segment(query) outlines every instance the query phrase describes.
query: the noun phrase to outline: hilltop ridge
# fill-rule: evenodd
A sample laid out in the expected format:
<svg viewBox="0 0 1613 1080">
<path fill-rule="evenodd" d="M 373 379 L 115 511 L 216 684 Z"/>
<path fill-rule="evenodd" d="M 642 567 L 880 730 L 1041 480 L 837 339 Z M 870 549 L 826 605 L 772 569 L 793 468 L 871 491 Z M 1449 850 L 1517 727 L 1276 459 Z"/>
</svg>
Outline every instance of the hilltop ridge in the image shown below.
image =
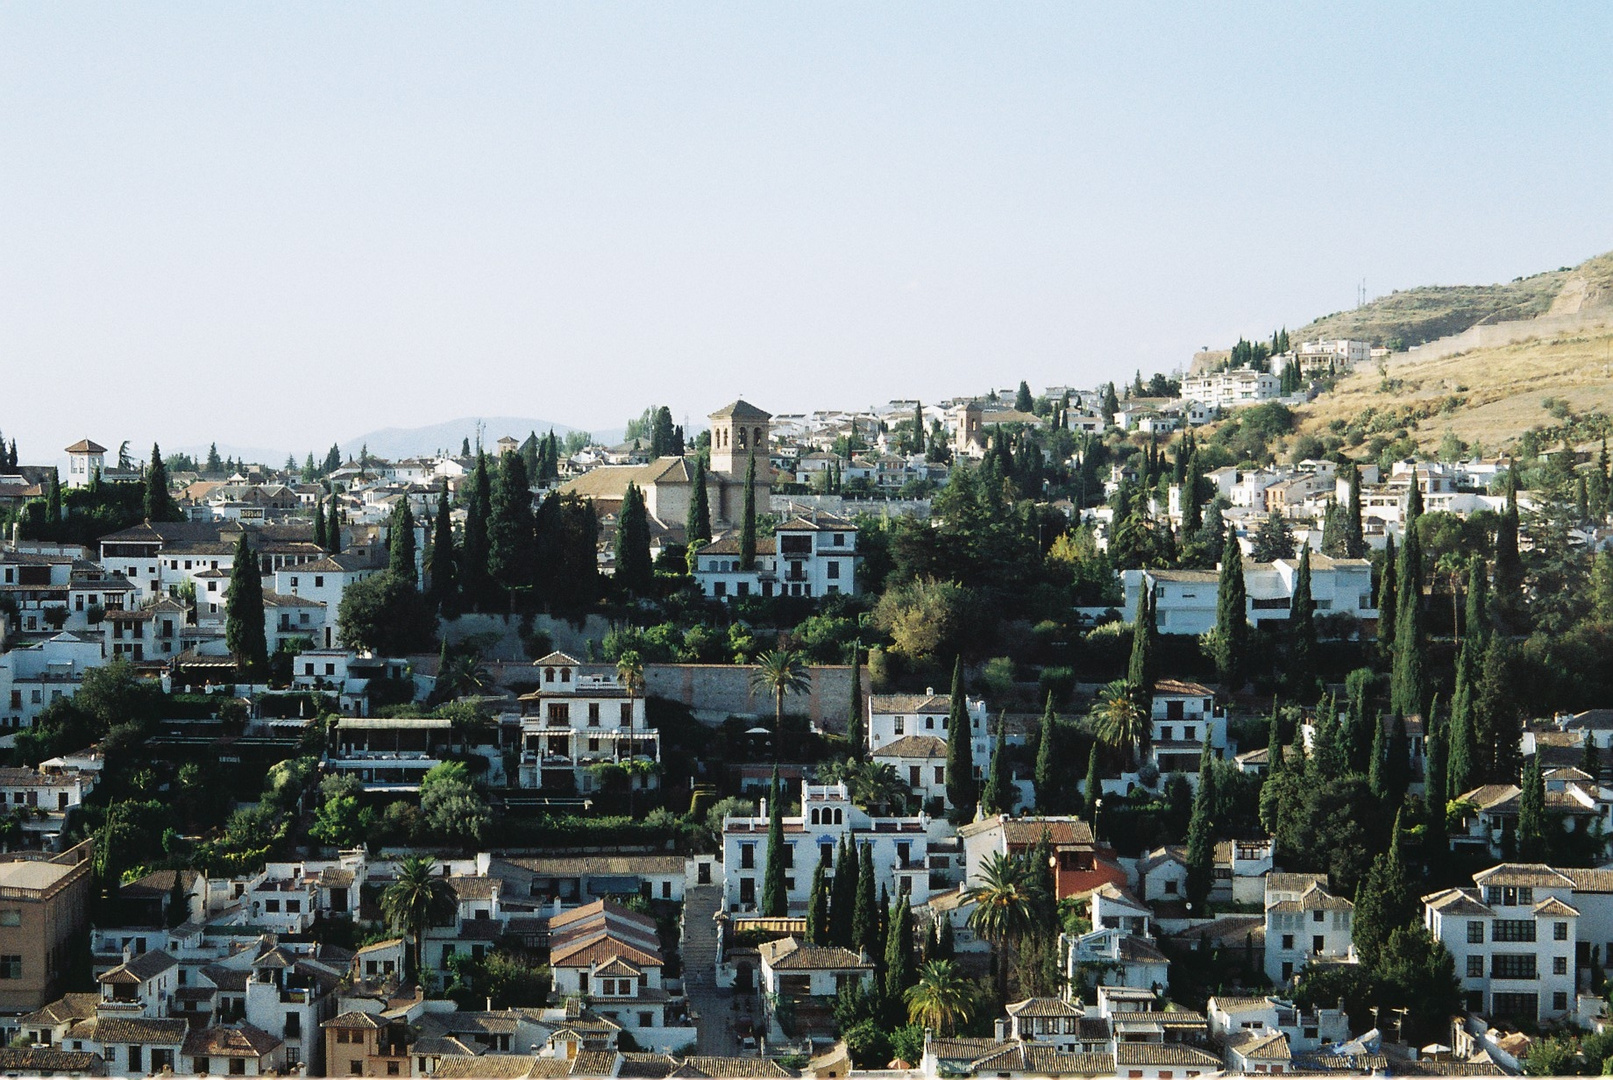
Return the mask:
<svg viewBox="0 0 1613 1080">
<path fill-rule="evenodd" d="M 1402 351 L 1462 331 L 1481 323 L 1531 319 L 1545 315 L 1560 315 L 1613 306 L 1613 253 L 1604 253 L 1573 266 L 1527 275 L 1506 283 L 1486 285 L 1426 286 L 1394 291 L 1357 308 L 1320 317 L 1291 333 L 1295 341 L 1323 338 L 1351 338 Z"/>
</svg>

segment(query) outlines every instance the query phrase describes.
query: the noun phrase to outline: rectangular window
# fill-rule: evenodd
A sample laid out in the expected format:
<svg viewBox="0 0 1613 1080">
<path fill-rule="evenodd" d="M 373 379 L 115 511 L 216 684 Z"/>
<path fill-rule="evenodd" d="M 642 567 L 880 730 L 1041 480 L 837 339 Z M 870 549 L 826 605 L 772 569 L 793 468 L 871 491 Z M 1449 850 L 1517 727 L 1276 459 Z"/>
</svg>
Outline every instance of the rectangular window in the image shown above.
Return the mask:
<svg viewBox="0 0 1613 1080">
<path fill-rule="evenodd" d="M 826 571 L 828 580 L 838 580 L 840 575 L 840 563 L 836 560 L 829 560 L 826 564 Z"/>
<path fill-rule="evenodd" d="M 740 864 L 742 869 L 751 869 L 755 867 L 755 843 L 747 843 L 740 846 Z"/>
<path fill-rule="evenodd" d="M 21 926 L 21 913 L 20 909 L 11 909 L 0 909 L 0 926 Z"/>
<path fill-rule="evenodd" d="M 1559 921 L 1554 923 L 1553 936 L 1555 941 L 1564 941 L 1568 940 L 1568 922 Z"/>
<path fill-rule="evenodd" d="M 934 782 L 937 784 L 945 784 L 945 766 L 936 766 L 934 769 Z"/>
<path fill-rule="evenodd" d="M 1484 957 L 1481 955 L 1471 955 L 1467 957 L 1466 966 L 1466 976 L 1469 978 L 1482 978 L 1484 971 Z"/>
<path fill-rule="evenodd" d="M 1503 979 L 1535 979 L 1537 975 L 1536 956 L 1531 953 L 1518 954 L 1498 953 L 1493 956 L 1491 962 L 1491 977 Z"/>
<path fill-rule="evenodd" d="M 0 956 L 0 980 L 14 980 L 23 978 L 22 963 L 22 956 L 18 954 L 5 954 Z"/>
<path fill-rule="evenodd" d="M 1565 1011 L 1568 1006 L 1568 996 L 1566 992 L 1562 991 L 1558 991 L 1553 993 L 1553 1009 L 1558 1012 Z"/>
<path fill-rule="evenodd" d="M 601 714 L 601 707 L 599 703 L 595 702 L 588 703 L 588 714 L 587 721 L 589 726 L 596 727 L 600 726 Z"/>
<path fill-rule="evenodd" d="M 1471 944 L 1483 943 L 1485 939 L 1484 928 L 1484 922 L 1481 920 L 1470 920 L 1467 924 L 1467 942 Z"/>
<path fill-rule="evenodd" d="M 1558 975 L 1567 975 L 1567 958 L 1564 956 L 1557 956 L 1553 958 L 1553 974 Z"/>
<path fill-rule="evenodd" d="M 1497 992 L 1492 995 L 1492 1012 L 1498 1016 L 1535 1019 L 1538 1013 L 1538 995 L 1531 993 Z"/>
<path fill-rule="evenodd" d="M 1534 942 L 1536 938 L 1536 925 L 1533 919 L 1502 920 L 1497 919 L 1492 928 L 1492 940 L 1496 942 Z"/>
</svg>

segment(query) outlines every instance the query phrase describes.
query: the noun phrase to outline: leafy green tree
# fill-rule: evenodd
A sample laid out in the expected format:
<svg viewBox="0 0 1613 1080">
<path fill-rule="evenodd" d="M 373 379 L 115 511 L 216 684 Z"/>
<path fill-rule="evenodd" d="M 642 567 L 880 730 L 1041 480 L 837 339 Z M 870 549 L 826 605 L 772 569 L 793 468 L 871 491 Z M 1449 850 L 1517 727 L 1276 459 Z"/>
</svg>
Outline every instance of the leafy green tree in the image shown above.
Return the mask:
<svg viewBox="0 0 1613 1080">
<path fill-rule="evenodd" d="M 961 656 L 956 659 L 952 681 L 947 731 L 946 795 L 950 810 L 949 816 L 956 824 L 974 819 L 977 793 L 974 771 L 971 724 L 963 684 Z"/>
<path fill-rule="evenodd" d="M 747 456 L 740 538 L 740 564 L 742 570 L 749 571 L 755 569 L 756 549 L 756 457 L 754 453 Z"/>
<path fill-rule="evenodd" d="M 429 597 L 435 609 L 449 615 L 457 613 L 457 582 L 453 531 L 446 481 L 440 494 L 434 525 L 433 541 L 428 564 L 430 583 Z"/>
<path fill-rule="evenodd" d="M 635 596 L 644 596 L 653 591 L 654 575 L 650 552 L 650 533 L 647 510 L 643 494 L 636 484 L 629 482 L 621 507 L 615 541 L 615 581 L 626 592 Z"/>
<path fill-rule="evenodd" d="M 685 524 L 686 542 L 692 546 L 697 542 L 710 542 L 712 538 L 706 470 L 703 460 L 696 457 L 694 463 L 689 506 Z"/>
<path fill-rule="evenodd" d="M 1217 618 L 1212 650 L 1219 680 L 1224 690 L 1234 692 L 1243 686 L 1245 679 L 1248 634 L 1247 597 L 1241 552 L 1235 532 L 1229 532 L 1225 545 L 1218 587 Z"/>
<path fill-rule="evenodd" d="M 400 498 L 391 520 L 389 544 L 389 571 L 393 576 L 413 586 L 418 585 L 417 554 L 415 532 L 415 521 L 407 496 Z"/>
<path fill-rule="evenodd" d="M 353 846 L 362 841 L 374 824 L 374 812 L 367 809 L 361 809 L 357 798 L 350 794 L 327 797 L 316 814 L 315 821 L 309 829 L 309 835 L 327 844 L 340 848 Z"/>
<path fill-rule="evenodd" d="M 1292 559 L 1295 553 L 1296 544 L 1291 527 L 1279 510 L 1272 510 L 1262 522 L 1254 537 L 1251 558 L 1258 563 L 1268 563 L 1280 559 Z"/>
<path fill-rule="evenodd" d="M 1213 818 L 1216 798 L 1216 778 L 1215 761 L 1207 729 L 1201 751 L 1199 778 L 1187 838 L 1186 863 L 1187 867 L 1186 898 L 1192 909 L 1200 916 L 1207 915 L 1209 895 L 1214 882 L 1214 856 L 1215 840 Z"/>
<path fill-rule="evenodd" d="M 233 554 L 230 582 L 226 599 L 225 642 L 239 669 L 250 678 L 258 678 L 267 671 L 267 647 L 262 584 L 258 557 L 247 544 L 246 533 L 238 538 Z"/>
<path fill-rule="evenodd" d="M 786 915 L 788 906 L 788 898 L 785 886 L 785 847 L 782 822 L 783 817 L 782 796 L 777 767 L 775 767 L 770 788 L 769 807 L 768 849 L 765 863 L 761 897 L 761 913 L 765 916 L 774 917 Z"/>
<path fill-rule="evenodd" d="M 382 913 L 389 927 L 410 942 L 410 972 L 417 981 L 422 969 L 423 938 L 428 927 L 444 923 L 453 917 L 454 899 L 446 880 L 435 873 L 435 862 L 430 856 L 410 855 L 399 861 L 393 883 L 382 892 L 380 902 Z"/>
<path fill-rule="evenodd" d="M 348 585 L 344 591 L 338 610 L 337 624 L 343 643 L 349 647 L 367 649 L 382 656 L 400 656 L 429 650 L 434 643 L 435 620 L 424 598 L 408 583 L 386 571 Z"/>
<path fill-rule="evenodd" d="M 1424 927 L 1415 923 L 1392 929 L 1378 955 L 1376 966 L 1377 986 L 1380 1000 L 1409 1006 L 1411 1011 L 1406 1020 L 1404 1034 L 1418 1044 L 1425 1038 L 1437 1038 L 1449 1029 L 1450 1017 L 1462 1012 L 1462 1000 L 1453 957 L 1442 943 L 1432 937 Z"/>
</svg>

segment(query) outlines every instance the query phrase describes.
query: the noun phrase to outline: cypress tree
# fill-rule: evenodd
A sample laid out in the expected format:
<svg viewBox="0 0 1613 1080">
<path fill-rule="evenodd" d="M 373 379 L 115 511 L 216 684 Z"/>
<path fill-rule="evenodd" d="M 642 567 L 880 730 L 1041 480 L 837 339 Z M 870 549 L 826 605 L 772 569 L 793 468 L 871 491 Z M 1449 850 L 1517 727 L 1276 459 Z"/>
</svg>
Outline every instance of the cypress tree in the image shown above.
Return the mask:
<svg viewBox="0 0 1613 1080">
<path fill-rule="evenodd" d="M 175 521 L 181 517 L 177 506 L 169 490 L 168 474 L 158 446 L 154 442 L 150 463 L 146 471 L 143 502 L 144 515 L 148 521 L 157 522 Z"/>
<path fill-rule="evenodd" d="M 814 945 L 829 945 L 829 893 L 826 872 L 825 860 L 821 856 L 814 871 L 806 918 L 806 938 L 808 943 Z"/>
<path fill-rule="evenodd" d="M 941 917 L 936 936 L 934 959 L 952 959 L 955 955 L 955 933 L 950 915 L 944 913 Z"/>
<path fill-rule="evenodd" d="M 1359 467 L 1352 463 L 1350 473 L 1346 512 L 1345 539 L 1345 552 L 1349 558 L 1363 558 L 1367 553 L 1361 505 L 1361 480 Z"/>
<path fill-rule="evenodd" d="M 870 843 L 859 844 L 857 889 L 852 920 L 852 950 L 862 950 L 870 959 L 879 956 L 880 950 L 878 912 Z"/>
<path fill-rule="evenodd" d="M 787 915 L 788 899 L 785 884 L 785 860 L 782 818 L 782 799 L 778 768 L 774 767 L 769 797 L 768 847 L 761 892 L 761 914 L 770 917 Z"/>
<path fill-rule="evenodd" d="M 694 464 L 691 492 L 685 526 L 686 541 L 691 545 L 697 542 L 710 542 L 712 538 L 709 507 L 709 500 L 706 484 L 706 469 L 702 459 L 696 458 Z"/>
<path fill-rule="evenodd" d="M 1192 538 L 1203 526 L 1203 504 L 1201 499 L 1203 482 L 1201 461 L 1196 446 L 1188 454 L 1181 491 L 1179 497 L 1183 511 L 1183 538 Z"/>
<path fill-rule="evenodd" d="M 956 659 L 952 683 L 947 734 L 946 796 L 951 808 L 951 818 L 956 823 L 965 823 L 973 819 L 975 813 L 977 793 L 973 762 L 972 734 L 964 691 L 960 656 Z"/>
<path fill-rule="evenodd" d="M 1469 643 L 1463 642 L 1458 653 L 1448 729 L 1447 782 L 1445 795 L 1450 800 L 1454 800 L 1477 785 L 1483 772 L 1480 760 L 1473 711 L 1473 677 L 1474 661 Z"/>
<path fill-rule="evenodd" d="M 862 667 L 860 646 L 854 643 L 847 719 L 846 736 L 849 755 L 856 760 L 863 760 L 866 756 L 864 721 L 864 710 L 862 692 Z"/>
<path fill-rule="evenodd" d="M 431 597 L 435 606 L 446 615 L 455 612 L 457 588 L 453 532 L 446 480 L 440 493 L 434 528 L 434 537 L 430 555 L 429 569 Z"/>
<path fill-rule="evenodd" d="M 59 478 L 57 470 L 53 467 L 50 474 L 47 488 L 46 511 L 46 518 L 49 525 L 53 530 L 58 527 L 63 518 Z"/>
<path fill-rule="evenodd" d="M 1395 544 L 1391 534 L 1387 539 L 1383 554 L 1378 601 L 1377 631 L 1379 650 L 1385 657 L 1392 657 L 1397 621 L 1398 589 Z"/>
<path fill-rule="evenodd" d="M 1273 707 L 1268 723 L 1268 756 L 1267 777 L 1274 777 L 1281 773 L 1285 767 L 1281 735 L 1279 710 L 1274 699 Z M 1323 719 L 1319 711 L 1315 728 L 1318 746 L 1321 741 Z"/>
<path fill-rule="evenodd" d="M 926 451 L 925 426 L 923 420 L 923 412 L 921 403 L 916 402 L 912 421 L 913 427 L 913 433 L 910 453 L 923 455 Z"/>
<path fill-rule="evenodd" d="M 1368 768 L 1368 784 L 1373 795 L 1384 801 L 1388 801 L 1389 789 L 1386 765 L 1388 757 L 1383 719 L 1380 713 L 1373 726 L 1373 735 L 1371 745 L 1371 755 Z"/>
<path fill-rule="evenodd" d="M 328 550 L 324 506 L 324 500 L 316 497 L 315 504 L 314 521 L 313 525 L 314 531 L 314 543 L 322 550 Z"/>
<path fill-rule="evenodd" d="M 1475 558 L 1470 561 L 1464 617 L 1463 635 L 1464 641 L 1476 641 L 1482 647 L 1487 641 L 1490 626 L 1487 564 L 1483 558 Z"/>
<path fill-rule="evenodd" d="M 501 456 L 498 479 L 491 486 L 487 518 L 487 564 L 489 576 L 498 588 L 511 591 L 531 586 L 535 560 L 535 530 L 532 506 L 532 493 L 524 459 L 518 453 L 510 452 Z"/>
<path fill-rule="evenodd" d="M 1225 691 L 1232 692 L 1241 688 L 1244 682 L 1248 630 L 1246 585 L 1244 579 L 1241 549 L 1234 530 L 1229 529 L 1224 546 L 1218 589 L 1215 661 L 1219 679 Z"/>
<path fill-rule="evenodd" d="M 1200 915 L 1208 913 L 1208 899 L 1214 880 L 1214 850 L 1215 844 L 1213 819 L 1216 799 L 1215 765 L 1209 731 L 1207 727 L 1201 751 L 1199 779 L 1187 839 L 1186 862 L 1187 866 L 1186 899 Z"/>
<path fill-rule="evenodd" d="M 1094 740 L 1090 750 L 1086 778 L 1084 787 L 1085 815 L 1088 821 L 1096 828 L 1097 799 L 1101 797 L 1101 781 L 1099 755 L 1099 744 Z"/>
<path fill-rule="evenodd" d="M 1154 616 L 1152 590 L 1148 587 L 1146 578 L 1141 578 L 1139 584 L 1137 606 L 1134 618 L 1132 646 L 1128 667 L 1128 680 L 1136 690 L 1145 715 L 1151 717 L 1156 667 L 1154 633 Z"/>
<path fill-rule="evenodd" d="M 400 580 L 408 582 L 412 586 L 418 586 L 418 574 L 416 560 L 415 520 L 406 495 L 400 499 L 392 516 L 389 543 L 389 572 Z"/>
<path fill-rule="evenodd" d="M 1517 503 L 1517 487 L 1515 470 L 1509 470 L 1506 505 L 1497 528 L 1493 585 L 1494 589 L 1493 604 L 1497 622 L 1507 633 L 1521 633 L 1525 627 L 1526 615 L 1523 591 L 1524 572 L 1519 552 L 1519 517 Z"/>
<path fill-rule="evenodd" d="M 1383 948 L 1393 931 L 1411 925 L 1417 915 L 1416 902 L 1402 848 L 1402 818 L 1397 812 L 1389 849 L 1376 857 L 1367 876 L 1358 887 L 1352 923 L 1352 939 L 1363 963 L 1370 969 L 1376 966 Z"/>
<path fill-rule="evenodd" d="M 1312 594 L 1312 575 L 1309 545 L 1302 552 L 1297 572 L 1289 624 L 1291 647 L 1289 662 L 1289 677 L 1301 703 L 1309 703 L 1315 693 L 1317 641 Z"/>
<path fill-rule="evenodd" d="M 1439 720 L 1437 713 L 1438 697 L 1431 702 L 1424 728 L 1426 839 L 1424 846 L 1430 860 L 1442 854 L 1448 849 L 1445 820 L 1446 802 L 1445 794 L 1449 786 L 1449 730 Z"/>
<path fill-rule="evenodd" d="M 326 530 L 327 550 L 332 554 L 339 554 L 342 549 L 342 528 L 339 511 L 339 504 L 336 492 L 333 488 L 328 497 L 328 512 L 326 516 Z"/>
<path fill-rule="evenodd" d="M 914 983 L 915 953 L 911 906 L 908 890 L 904 885 L 887 913 L 884 953 L 884 988 L 888 1000 L 900 1000 L 905 990 Z"/>
<path fill-rule="evenodd" d="M 838 849 L 832 886 L 829 920 L 832 943 L 841 947 L 854 948 L 853 916 L 858 893 L 859 866 L 857 855 L 849 840 L 842 839 Z"/>
<path fill-rule="evenodd" d="M 176 928 L 183 924 L 189 917 L 189 907 L 188 896 L 183 885 L 182 871 L 177 869 L 173 871 L 173 878 L 165 906 L 165 918 L 166 926 L 171 929 Z"/>
<path fill-rule="evenodd" d="M 1525 862 L 1548 862 L 1550 853 L 1547 848 L 1547 831 L 1544 798 L 1545 791 L 1539 753 L 1529 758 L 1523 769 L 1517 828 L 1517 852 L 1519 860 Z"/>
<path fill-rule="evenodd" d="M 251 680 L 266 672 L 267 648 L 261 575 L 257 555 L 249 548 L 244 532 L 238 539 L 234 551 L 226 605 L 225 640 L 239 670 Z"/>
<path fill-rule="evenodd" d="M 746 571 L 755 570 L 756 546 L 756 506 L 755 497 L 756 475 L 756 462 L 755 453 L 748 454 L 744 488 L 744 495 L 740 541 L 740 557 L 741 569 Z"/>
<path fill-rule="evenodd" d="M 1040 723 L 1037 755 L 1035 760 L 1034 783 L 1037 808 L 1044 812 L 1052 811 L 1061 801 L 1056 796 L 1056 719 L 1051 690 L 1047 696 L 1044 712 Z"/>
<path fill-rule="evenodd" d="M 642 492 L 635 483 L 629 482 L 621 506 L 615 540 L 616 580 L 621 589 L 635 596 L 644 596 L 653 591 L 654 573 L 650 553 L 650 535 L 647 510 Z"/>
<path fill-rule="evenodd" d="M 463 533 L 462 558 L 459 567 L 462 592 L 467 603 L 479 611 L 490 604 L 492 589 L 489 574 L 489 519 L 491 500 L 491 483 L 485 453 L 478 452 L 465 502 L 466 516 Z"/>
<path fill-rule="evenodd" d="M 1011 786 L 1006 771 L 1009 767 L 1004 758 L 1006 717 L 1004 713 L 999 718 L 998 727 L 985 783 L 980 800 L 982 812 L 989 816 L 1000 813 L 1008 813 L 1012 811 Z"/>
<path fill-rule="evenodd" d="M 1587 731 L 1581 759 L 1580 769 L 1595 781 L 1600 783 L 1602 773 L 1600 759 L 1600 750 L 1591 732 Z"/>
<path fill-rule="evenodd" d="M 1403 714 L 1396 708 L 1387 741 L 1383 777 L 1387 800 L 1391 806 L 1399 807 L 1409 787 L 1410 777 L 1409 742 L 1408 730 Z"/>
<path fill-rule="evenodd" d="M 1391 706 L 1402 713 L 1421 715 L 1423 708 L 1426 681 L 1422 611 L 1421 547 L 1414 521 L 1407 530 L 1404 545 L 1401 550 L 1398 571 L 1397 619 L 1392 652 Z"/>
</svg>

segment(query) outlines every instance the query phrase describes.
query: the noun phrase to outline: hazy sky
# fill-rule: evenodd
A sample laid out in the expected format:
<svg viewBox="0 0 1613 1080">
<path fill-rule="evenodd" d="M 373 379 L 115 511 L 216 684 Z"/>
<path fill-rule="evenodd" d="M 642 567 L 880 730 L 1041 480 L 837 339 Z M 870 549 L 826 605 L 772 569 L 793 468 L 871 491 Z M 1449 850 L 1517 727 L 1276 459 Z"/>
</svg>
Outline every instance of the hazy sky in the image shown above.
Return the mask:
<svg viewBox="0 0 1613 1080">
<path fill-rule="evenodd" d="M 654 401 L 693 421 L 739 394 L 775 412 L 957 394 L 1018 382 L 1082 384 L 1182 365 L 1193 350 L 1351 306 L 1362 277 L 1370 294 L 1423 283 L 1489 282 L 1576 262 L 1613 246 L 1613 7 L 1606 5 L 1211 5 L 981 4 L 408 4 L 0 4 L 0 430 L 37 461 L 77 438 L 315 448 L 373 429 L 500 413 L 612 428 Z"/>
</svg>

